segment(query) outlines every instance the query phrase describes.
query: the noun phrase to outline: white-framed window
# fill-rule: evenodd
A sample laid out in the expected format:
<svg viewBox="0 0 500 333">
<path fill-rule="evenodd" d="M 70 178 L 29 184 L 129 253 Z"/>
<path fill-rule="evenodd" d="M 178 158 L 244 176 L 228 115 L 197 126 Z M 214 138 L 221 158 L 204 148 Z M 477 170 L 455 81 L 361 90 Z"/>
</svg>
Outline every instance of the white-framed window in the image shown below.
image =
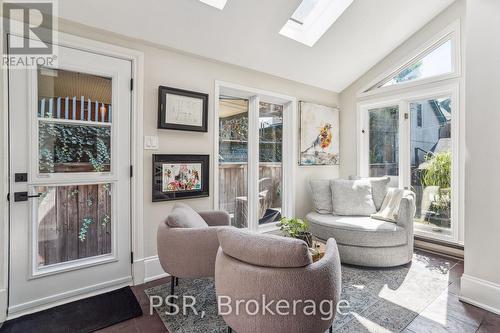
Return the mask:
<svg viewBox="0 0 500 333">
<path fill-rule="evenodd" d="M 424 78 L 411 82 L 381 86 L 369 92 L 372 97 L 358 102 L 358 173 L 362 176 L 379 176 L 390 175 L 393 185 L 412 190 L 416 195 L 416 205 L 417 209 L 414 221 L 415 234 L 427 238 L 431 238 L 453 243 L 463 243 L 463 186 L 464 162 L 462 123 L 463 106 L 460 101 L 460 87 L 462 83 L 460 76 L 448 76 L 446 80 L 443 76 L 437 81 Z M 437 38 L 438 42 L 427 50 L 436 50 L 446 43 L 442 38 Z M 458 31 L 441 33 L 458 40 Z M 403 68 L 410 68 L 414 62 L 408 62 Z M 454 63 L 454 68 L 459 69 L 460 63 Z M 405 85 L 408 89 L 401 90 L 399 85 Z M 443 63 L 444 72 L 450 67 Z"/>
<path fill-rule="evenodd" d="M 414 51 L 401 62 L 375 79 L 358 92 L 359 97 L 369 96 L 383 93 L 392 92 L 402 88 L 408 88 L 459 77 L 461 73 L 460 40 L 460 22 L 456 21 L 445 29 L 420 48 Z"/>
<path fill-rule="evenodd" d="M 294 142 L 293 133 L 296 104 L 295 98 L 227 83 L 216 82 L 215 135 L 218 141 L 215 145 L 215 207 L 228 211 L 231 217 L 231 224 L 236 227 L 264 231 L 275 229 L 277 223 L 282 216 L 294 215 L 294 179 L 293 175 L 294 165 Z"/>
</svg>

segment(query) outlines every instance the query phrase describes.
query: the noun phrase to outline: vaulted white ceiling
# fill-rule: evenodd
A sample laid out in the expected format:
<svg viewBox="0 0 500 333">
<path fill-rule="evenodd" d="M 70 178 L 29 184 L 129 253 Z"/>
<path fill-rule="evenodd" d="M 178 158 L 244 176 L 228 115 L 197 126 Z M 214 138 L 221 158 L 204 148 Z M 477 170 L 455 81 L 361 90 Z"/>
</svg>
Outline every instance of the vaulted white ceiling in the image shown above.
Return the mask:
<svg viewBox="0 0 500 333">
<path fill-rule="evenodd" d="M 195 0 L 59 0 L 60 17 L 127 36 L 144 40 L 210 58 L 337 92 L 344 89 L 454 1 L 450 0 L 356 0 L 312 48 L 280 35 L 279 31 L 302 0 L 229 0 L 222 11 Z"/>
</svg>

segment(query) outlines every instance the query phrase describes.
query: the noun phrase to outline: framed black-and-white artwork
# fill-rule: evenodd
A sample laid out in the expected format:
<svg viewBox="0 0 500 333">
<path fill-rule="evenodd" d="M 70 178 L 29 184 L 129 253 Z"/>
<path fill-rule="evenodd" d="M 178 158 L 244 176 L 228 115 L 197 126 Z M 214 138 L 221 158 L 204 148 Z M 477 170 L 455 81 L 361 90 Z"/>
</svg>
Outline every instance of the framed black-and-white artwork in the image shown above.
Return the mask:
<svg viewBox="0 0 500 333">
<path fill-rule="evenodd" d="M 158 129 L 165 129 L 189 131 L 208 132 L 207 124 L 208 116 L 208 94 L 178 89 L 164 86 L 159 86 L 159 93 L 158 124 Z"/>
<path fill-rule="evenodd" d="M 209 155 L 183 155 L 161 154 L 153 154 L 153 169 L 152 198 L 153 202 L 204 197 L 209 197 Z"/>
</svg>

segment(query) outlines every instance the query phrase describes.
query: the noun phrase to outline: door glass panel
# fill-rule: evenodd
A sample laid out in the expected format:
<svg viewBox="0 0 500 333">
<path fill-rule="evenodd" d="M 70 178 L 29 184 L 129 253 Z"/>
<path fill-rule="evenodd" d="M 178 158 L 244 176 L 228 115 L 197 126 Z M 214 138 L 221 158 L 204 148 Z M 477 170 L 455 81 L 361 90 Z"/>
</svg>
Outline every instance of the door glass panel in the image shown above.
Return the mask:
<svg viewBox="0 0 500 333">
<path fill-rule="evenodd" d="M 433 98 L 410 102 L 411 124 L 411 186 L 417 197 L 416 203 L 417 207 L 415 218 L 417 228 L 422 228 L 428 231 L 444 234 L 451 235 L 451 177 L 452 159 L 451 130 L 452 112 L 451 97 Z"/>
<path fill-rule="evenodd" d="M 388 175 L 391 176 L 399 176 L 399 106 L 386 107 L 369 110 L 369 173 L 370 177 L 375 177 Z"/>
<path fill-rule="evenodd" d="M 259 185 L 258 194 L 259 208 L 258 215 L 260 225 L 279 221 L 281 217 L 282 205 L 282 141 L 283 119 L 283 106 L 275 104 L 260 102 L 259 109 Z"/>
<path fill-rule="evenodd" d="M 35 220 L 36 226 L 37 248 L 36 259 L 37 267 L 41 267 L 79 259 L 87 258 L 111 253 L 112 246 L 111 223 L 111 184 L 96 184 L 92 185 L 42 186 L 35 187 L 36 193 L 40 193 L 37 203 Z"/>
<path fill-rule="evenodd" d="M 248 109 L 249 105 L 248 100 L 226 97 L 228 98 L 221 98 L 219 108 L 219 185 L 219 208 L 225 210 L 231 215 L 231 224 L 236 227 L 245 229 L 248 225 L 248 118 Z"/>
<path fill-rule="evenodd" d="M 37 114 L 39 135 L 38 139 L 39 157 L 38 169 L 40 173 L 100 172 L 110 172 L 112 105 L 112 79 L 88 74 L 56 69 L 38 68 L 38 105 Z"/>
</svg>

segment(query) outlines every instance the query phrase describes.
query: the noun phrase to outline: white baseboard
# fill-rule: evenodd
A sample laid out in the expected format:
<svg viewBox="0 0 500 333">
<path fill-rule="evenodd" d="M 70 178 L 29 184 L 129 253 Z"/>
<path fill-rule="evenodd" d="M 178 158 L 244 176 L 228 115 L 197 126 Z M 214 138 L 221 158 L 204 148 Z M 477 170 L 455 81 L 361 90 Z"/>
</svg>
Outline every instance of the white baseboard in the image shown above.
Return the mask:
<svg viewBox="0 0 500 333">
<path fill-rule="evenodd" d="M 461 292 L 459 297 L 462 301 L 494 313 L 500 315 L 500 285 L 495 283 L 478 278 L 469 275 L 463 274 L 461 280 Z"/>
<path fill-rule="evenodd" d="M 145 283 L 161 278 L 168 276 L 170 276 L 168 274 L 164 272 L 163 268 L 161 266 L 158 256 L 153 256 L 145 258 L 144 259 L 144 283 Z"/>
<path fill-rule="evenodd" d="M 7 310 L 7 306 L 8 302 L 7 297 L 8 294 L 6 289 L 0 289 L 0 323 L 4 322 L 6 320 Z"/>
</svg>

